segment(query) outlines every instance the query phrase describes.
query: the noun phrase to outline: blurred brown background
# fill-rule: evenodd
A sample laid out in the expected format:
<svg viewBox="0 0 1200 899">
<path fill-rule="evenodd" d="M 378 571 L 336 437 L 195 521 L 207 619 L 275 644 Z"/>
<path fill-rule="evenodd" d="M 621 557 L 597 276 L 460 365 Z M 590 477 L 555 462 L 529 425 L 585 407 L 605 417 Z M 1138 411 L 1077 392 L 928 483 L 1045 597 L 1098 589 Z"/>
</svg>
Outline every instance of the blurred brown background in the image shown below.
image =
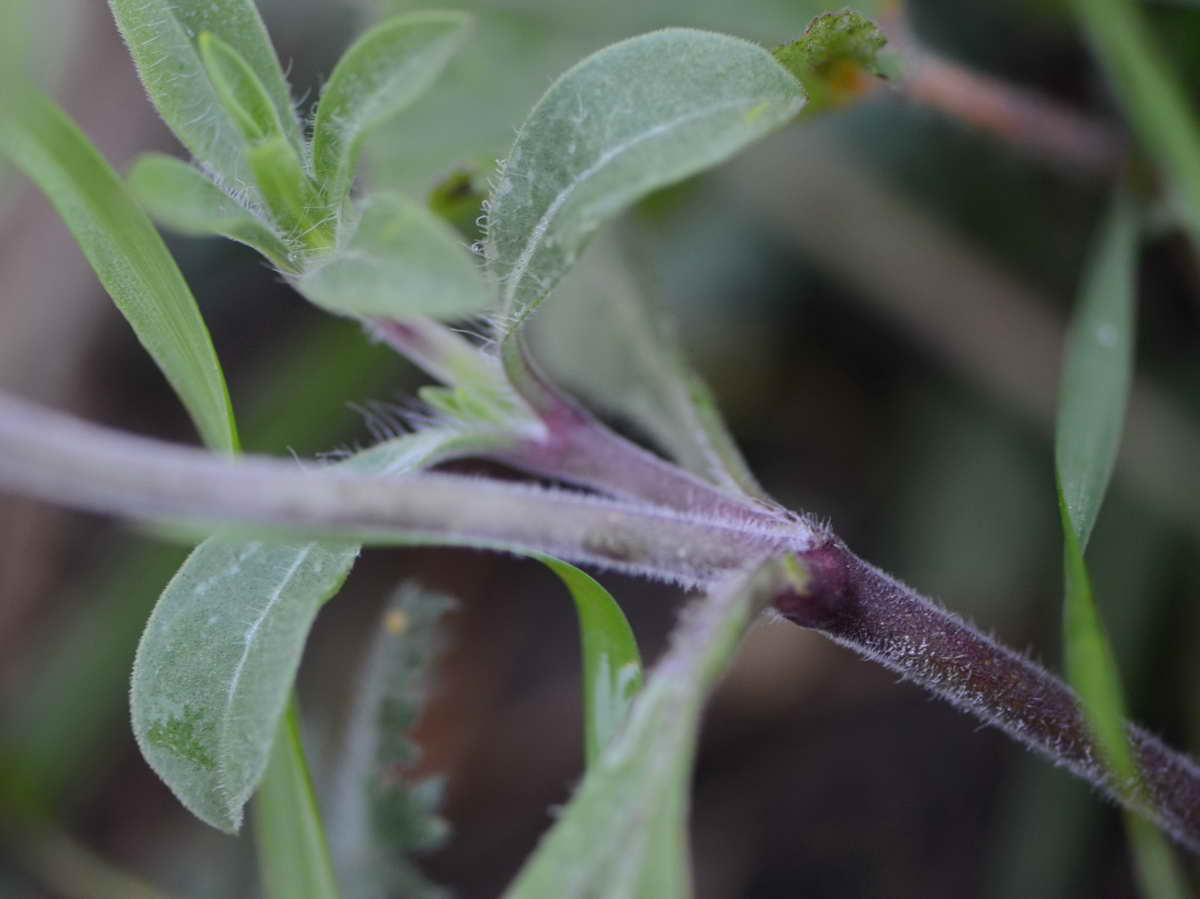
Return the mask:
<svg viewBox="0 0 1200 899">
<path fill-rule="evenodd" d="M 752 465 L 779 500 L 828 518 L 856 551 L 1052 666 L 1057 663 L 1060 562 L 1050 443 L 1061 329 L 1112 173 L 1082 157 L 1046 149 L 1036 134 L 1000 133 L 930 95 L 889 88 L 856 108 L 777 136 L 713 175 L 672 192 L 639 214 L 654 234 L 656 270 L 693 360 L 710 380 Z M 1133 896 L 1118 815 L 1070 777 L 852 654 L 787 624 L 760 622 L 712 704 L 696 771 L 693 839 L 701 898 Z M 0 740 L 0 897 L 103 897 L 110 864 L 175 897 L 255 896 L 250 837 L 224 838 L 188 816 L 143 763 L 131 739 L 126 700 L 133 648 L 151 605 L 185 552 L 110 522 L 4 496 L 0 498 Z M 581 773 L 577 636 L 572 607 L 553 577 L 532 562 L 452 551 L 370 552 L 319 620 L 300 682 L 318 776 L 337 764 L 326 750 L 351 698 L 355 665 L 380 605 L 397 581 L 411 578 L 459 598 L 437 687 L 419 730 L 427 771 L 444 774 L 452 841 L 421 862 L 428 875 L 464 898 L 498 896 Z M 1089 552 L 1100 601 L 1120 655 L 1137 717 L 1178 746 L 1200 743 L 1200 574 L 1195 561 L 1200 527 L 1200 298 L 1195 255 L 1167 222 L 1147 242 L 1141 274 L 1139 380 L 1120 472 Z M 250 250 L 219 240 L 170 241 L 212 328 L 250 451 L 309 454 L 370 440 L 355 402 L 400 400 L 423 382 L 412 367 L 301 301 Z M 820 7 L 783 1 L 617 4 L 610 9 L 550 0 L 483 1 L 477 39 L 443 85 L 372 148 L 374 179 L 423 193 L 458 164 L 498 153 L 554 73 L 605 42 L 664 24 L 702 25 L 777 44 L 795 37 Z M 119 428 L 187 442 L 194 439 L 185 417 L 46 201 L 11 170 L 0 174 L 0 388 Z M 939 59 L 1070 111 L 1120 142 L 1121 120 L 1070 19 L 1058 6 L 1017 0 L 985 6 L 926 0 L 909 9 L 912 34 Z M 24 12 L 27 42 L 54 92 L 120 171 L 140 150 L 177 150 L 143 95 L 104 3 L 50 0 Z M 369 11 L 349 3 L 267 0 L 260 4 L 297 92 L 309 99 Z M 606 575 L 652 659 L 662 645 L 682 596 L 663 588 Z M 1200 65 L 1200 9 L 1154 7 L 1155 24 L 1192 85 Z"/>
</svg>

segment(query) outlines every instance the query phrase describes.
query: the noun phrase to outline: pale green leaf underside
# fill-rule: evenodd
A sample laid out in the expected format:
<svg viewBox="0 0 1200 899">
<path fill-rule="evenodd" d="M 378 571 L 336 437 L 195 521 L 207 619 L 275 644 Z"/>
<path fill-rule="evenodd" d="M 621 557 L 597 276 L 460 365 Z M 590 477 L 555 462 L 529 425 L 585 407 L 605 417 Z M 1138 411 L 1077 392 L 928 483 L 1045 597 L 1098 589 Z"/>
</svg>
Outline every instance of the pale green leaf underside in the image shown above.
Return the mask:
<svg viewBox="0 0 1200 899">
<path fill-rule="evenodd" d="M 1068 333 L 1060 392 L 1056 436 L 1056 459 L 1063 496 L 1081 546 L 1085 548 L 1113 471 L 1121 439 L 1133 364 L 1135 254 L 1138 228 L 1131 198 L 1119 193 L 1102 227 L 1085 273 L 1079 304 Z"/>
<path fill-rule="evenodd" d="M 672 645 L 635 701 L 627 724 L 589 769 L 574 796 L 504 896 L 509 899 L 683 899 L 691 895 L 686 832 L 689 789 L 697 735 L 704 704 L 717 676 L 727 665 L 752 612 L 749 577 L 742 574 L 686 611 Z"/>
<path fill-rule="evenodd" d="M 364 137 L 415 101 L 434 82 L 461 44 L 471 17 L 455 11 L 416 12 L 392 18 L 376 26 L 349 48 L 333 72 L 321 98 L 314 127 L 312 153 L 314 173 L 325 189 L 329 203 L 336 206 L 348 194 Z"/>
<path fill-rule="evenodd" d="M 488 265 L 503 286 L 503 308 L 513 328 L 550 292 L 574 261 L 592 232 L 602 223 L 647 193 L 714 165 L 795 116 L 805 101 L 800 83 L 759 46 L 737 38 L 686 29 L 667 29 L 620 42 L 592 55 L 564 74 L 538 103 L 522 127 L 499 176 L 490 201 L 487 252 Z"/>
<path fill-rule="evenodd" d="M 253 0 L 110 0 L 111 9 L 132 55 L 145 88 L 166 123 L 197 160 L 210 167 L 229 187 L 253 192 L 253 182 L 244 157 L 242 132 L 222 105 L 201 60 L 196 41 L 201 33 L 210 32 L 228 44 L 251 68 L 267 92 L 290 141 L 297 150 L 301 147 L 299 122 L 294 111 L 287 82 Z"/>
<path fill-rule="evenodd" d="M 199 236 L 220 235 L 245 244 L 259 251 L 281 267 L 290 268 L 289 247 L 269 227 L 216 186 L 200 171 L 183 161 L 160 154 L 148 154 L 139 158 L 128 175 L 128 183 L 143 206 L 163 225 L 180 233 Z"/>
<path fill-rule="evenodd" d="M 206 445 L 217 450 L 235 451 L 238 441 L 225 381 L 208 331 L 190 289 L 150 220 L 130 196 L 121 180 L 87 138 L 59 108 L 40 94 L 29 92 L 9 109 L 0 128 L 0 153 L 8 157 L 46 194 L 67 224 L 110 296 L 187 408 Z"/>
<path fill-rule="evenodd" d="M 397 194 L 382 194 L 366 199 L 360 222 L 348 242 L 324 263 L 296 280 L 298 289 L 310 300 L 334 312 L 348 315 L 389 317 L 426 316 L 442 319 L 455 319 L 479 313 L 491 304 L 491 295 L 476 264 L 454 231 L 423 207 Z"/>
<path fill-rule="evenodd" d="M 214 827 L 231 833 L 240 827 L 243 807 L 262 777 L 313 620 L 324 601 L 333 595 L 347 576 L 361 547 L 358 543 L 336 541 L 283 543 L 212 537 L 194 551 L 164 591 L 148 623 L 135 660 L 131 697 L 134 732 L 145 758 L 189 810 Z M 389 441 L 341 463 L 356 472 L 381 475 L 407 473 L 470 449 L 481 438 L 456 432 L 430 430 Z"/>
<path fill-rule="evenodd" d="M 642 686 L 642 665 L 635 637 L 619 605 L 605 588 L 587 574 L 568 563 L 545 555 L 537 557 L 560 578 L 571 593 L 578 616 L 582 647 L 585 736 L 586 756 L 590 765 L 599 758 L 603 749 L 624 724 L 632 703 Z"/>
</svg>

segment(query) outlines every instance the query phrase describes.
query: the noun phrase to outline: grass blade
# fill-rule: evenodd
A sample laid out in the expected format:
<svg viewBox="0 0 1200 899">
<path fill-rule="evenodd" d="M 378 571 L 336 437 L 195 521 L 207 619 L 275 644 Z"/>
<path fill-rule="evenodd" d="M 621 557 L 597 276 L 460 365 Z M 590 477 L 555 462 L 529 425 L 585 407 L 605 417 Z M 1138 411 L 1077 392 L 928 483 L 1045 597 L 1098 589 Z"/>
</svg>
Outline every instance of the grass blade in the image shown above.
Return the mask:
<svg viewBox="0 0 1200 899">
<path fill-rule="evenodd" d="M 635 637 L 619 605 L 604 587 L 578 568 L 549 556 L 537 556 L 558 576 L 571 593 L 578 614 L 583 660 L 583 684 L 586 758 L 589 767 L 599 759 L 603 750 L 624 725 L 632 704 L 642 687 L 642 665 Z"/>
<path fill-rule="evenodd" d="M 1068 335 L 1056 435 L 1056 462 L 1059 486 L 1059 504 L 1064 536 L 1064 655 L 1067 678 L 1078 694 L 1083 714 L 1108 765 L 1119 794 L 1140 792 L 1140 775 L 1129 743 L 1123 695 L 1117 665 L 1095 601 L 1083 554 L 1109 483 L 1119 446 L 1133 366 L 1135 272 L 1138 226 L 1133 200 L 1121 191 L 1117 192 L 1088 267 L 1079 304 Z M 1186 891 L 1163 834 L 1130 812 L 1125 817 L 1141 883 L 1147 895 L 1161 899 L 1184 899 Z"/>
<path fill-rule="evenodd" d="M 290 248 L 270 227 L 241 206 L 193 166 L 178 159 L 160 154 L 146 154 L 139 158 L 128 174 L 127 182 L 138 200 L 158 222 L 179 233 L 196 236 L 220 235 L 247 245 L 257 250 L 283 270 L 292 268 Z"/>
<path fill-rule="evenodd" d="M 1169 67 L 1151 32 L 1143 12 L 1133 0 L 1073 0 L 1076 12 L 1091 40 L 1099 59 L 1108 72 L 1124 108 L 1152 156 L 1166 173 L 1178 195 L 1176 210 L 1196 247 L 1200 247 L 1200 123 L 1185 88 Z"/>
<path fill-rule="evenodd" d="M 243 151 L 244 141 L 240 130 L 223 106 L 202 62 L 194 37 L 207 32 L 218 36 L 244 60 L 264 87 L 296 153 L 301 149 L 300 127 L 291 100 L 289 88 L 265 28 L 253 0 L 110 0 L 110 7 L 132 55 L 143 84 L 165 122 L 194 157 L 215 172 L 227 187 L 254 193 L 253 181 Z"/>
<path fill-rule="evenodd" d="M 254 816 L 254 827 L 263 892 L 267 899 L 338 899 L 339 894 L 301 738 L 298 706 L 293 696 L 281 721 L 274 742 L 271 759 L 256 800 Z"/>
<path fill-rule="evenodd" d="M 665 29 L 617 43 L 583 60 L 558 79 L 533 110 L 520 131 L 491 193 L 486 251 L 489 267 L 502 286 L 503 308 L 510 331 L 524 320 L 565 274 L 597 227 L 645 194 L 717 164 L 751 142 L 792 119 L 805 103 L 802 87 L 767 51 L 742 39 L 686 29 Z"/>
<path fill-rule="evenodd" d="M 414 102 L 435 80 L 464 41 L 470 17 L 462 13 L 446 11 L 412 13 L 391 18 L 373 28 L 348 49 L 331 76 L 319 103 L 314 127 L 312 153 L 314 173 L 332 207 L 338 206 L 350 190 L 363 140 L 373 131 Z"/>
<path fill-rule="evenodd" d="M 99 279 L 188 410 L 205 443 L 213 449 L 236 451 L 238 440 L 226 385 L 210 336 L 190 289 L 152 223 L 131 197 L 119 177 L 67 115 L 41 94 L 31 91 L 24 99 L 8 107 L 0 133 L 0 150 L 44 192 L 67 223 Z"/>
</svg>

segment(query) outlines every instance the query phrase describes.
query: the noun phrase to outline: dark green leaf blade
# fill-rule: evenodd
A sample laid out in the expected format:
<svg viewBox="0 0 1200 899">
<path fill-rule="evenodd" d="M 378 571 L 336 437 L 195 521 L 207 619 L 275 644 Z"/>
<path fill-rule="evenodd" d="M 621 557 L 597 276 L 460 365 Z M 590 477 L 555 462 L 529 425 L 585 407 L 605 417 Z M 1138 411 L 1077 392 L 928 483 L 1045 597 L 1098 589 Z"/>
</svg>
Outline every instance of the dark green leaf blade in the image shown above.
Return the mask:
<svg viewBox="0 0 1200 899">
<path fill-rule="evenodd" d="M 586 757 L 589 765 L 596 763 L 604 749 L 624 724 L 632 704 L 642 686 L 642 665 L 635 637 L 620 607 L 608 591 L 594 579 L 574 566 L 549 556 L 537 557 L 558 576 L 571 593 L 578 614 L 583 660 L 583 683 Z"/>
<path fill-rule="evenodd" d="M 527 118 L 496 181 L 488 212 L 487 261 L 502 290 L 502 305 L 510 333 L 540 303 L 571 266 L 595 229 L 645 194 L 722 162 L 741 148 L 794 118 L 805 103 L 801 84 L 761 47 L 736 38 L 686 29 L 666 29 L 619 42 L 583 60 L 558 79 Z"/>
<path fill-rule="evenodd" d="M 370 133 L 409 106 L 433 83 L 463 42 L 471 17 L 451 10 L 407 13 L 381 22 L 349 48 L 333 72 L 320 100 L 314 127 L 312 151 L 314 173 L 331 205 L 336 207 L 350 190 L 363 141 Z"/>
<path fill-rule="evenodd" d="M 285 271 L 293 266 L 289 246 L 268 226 L 214 184 L 198 169 L 180 160 L 160 154 L 146 154 L 138 159 L 127 176 L 129 186 L 142 205 L 158 221 L 176 232 L 197 236 L 220 235 L 247 245 L 257 250 Z"/>
<path fill-rule="evenodd" d="M 110 296 L 185 405 L 205 443 L 215 449 L 234 451 L 238 441 L 226 384 L 206 326 L 186 282 L 150 220 L 130 196 L 121 180 L 77 126 L 52 101 L 30 90 L 21 102 L 9 106 L 0 130 L 0 151 L 38 185 L 63 217 Z"/>
</svg>

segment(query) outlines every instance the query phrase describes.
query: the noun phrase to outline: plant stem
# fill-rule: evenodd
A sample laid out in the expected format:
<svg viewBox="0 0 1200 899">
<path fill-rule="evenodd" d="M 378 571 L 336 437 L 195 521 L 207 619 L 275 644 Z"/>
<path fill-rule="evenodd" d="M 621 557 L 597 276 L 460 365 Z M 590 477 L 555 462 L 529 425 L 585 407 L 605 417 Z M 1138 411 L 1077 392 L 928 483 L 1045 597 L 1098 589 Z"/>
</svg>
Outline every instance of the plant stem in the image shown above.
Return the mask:
<svg viewBox="0 0 1200 899">
<path fill-rule="evenodd" d="M 811 578 L 804 592 L 785 593 L 775 599 L 775 608 L 789 621 L 813 629 L 900 674 L 1004 732 L 1092 783 L 1113 799 L 1149 818 L 1192 851 L 1200 851 L 1200 767 L 1190 758 L 1172 750 L 1133 723 L 1127 729 L 1142 776 L 1140 785 L 1114 783 L 1079 711 L 1076 696 L 1067 685 L 1025 657 L 994 642 L 961 619 L 855 556 L 841 543 L 834 541 L 799 555 Z"/>
<path fill-rule="evenodd" d="M 263 891 L 267 899 L 339 899 L 328 845 L 322 826 L 316 799 L 300 735 L 298 703 L 293 695 L 276 737 L 269 764 L 254 802 L 254 826 Z"/>
</svg>

